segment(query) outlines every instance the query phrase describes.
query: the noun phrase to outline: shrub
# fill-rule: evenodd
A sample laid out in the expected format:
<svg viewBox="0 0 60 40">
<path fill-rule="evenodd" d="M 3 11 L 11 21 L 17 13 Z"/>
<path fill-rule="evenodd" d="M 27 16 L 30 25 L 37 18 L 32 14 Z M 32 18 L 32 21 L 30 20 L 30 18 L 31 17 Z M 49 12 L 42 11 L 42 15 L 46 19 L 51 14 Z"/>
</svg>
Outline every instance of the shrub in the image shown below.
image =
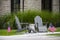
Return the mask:
<svg viewBox="0 0 60 40">
<path fill-rule="evenodd" d="M 60 14 L 53 14 L 52 12 L 46 11 L 34 10 L 26 10 L 28 11 L 21 12 L 13 13 L 10 15 L 1 16 L 0 19 L 0 28 L 3 28 L 4 23 L 6 28 L 8 27 L 8 24 L 7 24 L 9 21 L 11 28 L 15 28 L 13 29 L 17 28 L 15 21 L 15 15 L 19 18 L 20 22 L 33 23 L 34 23 L 34 18 L 38 15 L 41 17 L 43 22 L 48 22 L 48 23 L 52 22 L 56 27 L 57 22 L 59 25 L 60 21 L 60 17 L 59 19 L 60 15 Z"/>
</svg>

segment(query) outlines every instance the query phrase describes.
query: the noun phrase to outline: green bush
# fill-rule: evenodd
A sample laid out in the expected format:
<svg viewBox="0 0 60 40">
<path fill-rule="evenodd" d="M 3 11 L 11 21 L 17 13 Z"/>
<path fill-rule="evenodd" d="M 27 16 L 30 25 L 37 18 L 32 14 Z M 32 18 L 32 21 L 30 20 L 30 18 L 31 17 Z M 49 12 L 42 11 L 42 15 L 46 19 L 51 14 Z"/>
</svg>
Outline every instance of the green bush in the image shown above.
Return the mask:
<svg viewBox="0 0 60 40">
<path fill-rule="evenodd" d="M 51 22 L 56 26 L 58 22 L 59 25 L 60 21 L 60 17 L 59 19 L 60 15 L 59 12 L 57 15 L 55 12 L 55 14 L 51 12 L 47 11 L 34 10 L 26 10 L 28 11 L 20 12 L 12 13 L 11 15 L 7 15 L 3 16 L 0 17 L 0 28 L 4 28 L 3 27 L 5 23 L 5 28 L 9 27 L 8 26 L 7 22 L 8 23 L 9 21 L 11 28 L 15 28 L 13 29 L 17 28 L 15 21 L 15 16 L 14 18 L 15 15 L 19 18 L 20 22 L 33 23 L 34 23 L 34 19 L 37 15 L 41 17 L 43 22 L 47 22 L 50 23 Z"/>
</svg>

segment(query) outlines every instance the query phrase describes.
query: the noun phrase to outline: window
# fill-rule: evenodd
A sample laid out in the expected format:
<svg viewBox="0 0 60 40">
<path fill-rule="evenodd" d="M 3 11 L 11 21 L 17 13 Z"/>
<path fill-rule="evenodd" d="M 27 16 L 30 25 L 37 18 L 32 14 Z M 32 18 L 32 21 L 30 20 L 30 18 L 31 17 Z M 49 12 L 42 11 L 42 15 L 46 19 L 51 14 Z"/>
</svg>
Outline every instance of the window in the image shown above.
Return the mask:
<svg viewBox="0 0 60 40">
<path fill-rule="evenodd" d="M 59 1 L 59 13 L 60 11 L 60 0 Z"/>
<path fill-rule="evenodd" d="M 20 0 L 11 0 L 11 12 L 15 12 L 20 11 Z"/>
<path fill-rule="evenodd" d="M 42 0 L 42 10 L 47 10 L 52 11 L 52 0 Z"/>
<path fill-rule="evenodd" d="M 23 6 L 22 4 L 23 9 L 22 7 L 23 11 L 24 11 L 24 0 L 22 2 Z"/>
</svg>

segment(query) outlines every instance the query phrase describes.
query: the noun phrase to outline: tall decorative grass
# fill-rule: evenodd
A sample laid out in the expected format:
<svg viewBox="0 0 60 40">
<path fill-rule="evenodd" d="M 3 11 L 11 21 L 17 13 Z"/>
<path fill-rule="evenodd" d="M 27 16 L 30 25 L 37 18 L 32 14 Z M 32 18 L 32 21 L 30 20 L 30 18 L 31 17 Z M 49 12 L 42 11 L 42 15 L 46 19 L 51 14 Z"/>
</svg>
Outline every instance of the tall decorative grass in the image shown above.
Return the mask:
<svg viewBox="0 0 60 40">
<path fill-rule="evenodd" d="M 6 29 L 8 25 L 6 24 L 9 22 L 11 27 L 14 28 L 18 28 L 16 26 L 15 19 L 15 15 L 18 17 L 21 23 L 23 22 L 28 23 L 34 23 L 34 19 L 36 16 L 40 16 L 41 17 L 43 22 L 47 22 L 50 23 L 51 22 L 56 26 L 57 21 L 59 24 L 60 22 L 60 17 L 59 19 L 60 15 L 59 12 L 57 15 L 55 12 L 55 14 L 51 12 L 47 11 L 34 10 L 26 10 L 28 11 L 20 12 L 13 13 L 10 15 L 6 15 L 2 17 L 0 17 L 0 28 L 4 28 L 3 27 L 5 23 Z"/>
</svg>

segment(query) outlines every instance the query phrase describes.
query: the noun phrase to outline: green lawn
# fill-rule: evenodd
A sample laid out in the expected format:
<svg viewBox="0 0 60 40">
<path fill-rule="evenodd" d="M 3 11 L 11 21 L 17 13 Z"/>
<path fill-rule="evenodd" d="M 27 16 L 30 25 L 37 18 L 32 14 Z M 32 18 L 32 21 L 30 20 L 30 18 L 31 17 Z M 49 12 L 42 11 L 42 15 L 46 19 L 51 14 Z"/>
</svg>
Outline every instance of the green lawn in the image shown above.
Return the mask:
<svg viewBox="0 0 60 40">
<path fill-rule="evenodd" d="M 47 36 L 60 36 L 60 34 L 50 34 Z"/>
<path fill-rule="evenodd" d="M 8 34 L 7 30 L 0 30 L 0 35 L 3 35 L 1 36 L 6 35 L 15 35 L 16 34 L 16 30 L 11 30 L 10 34 L 9 32 Z"/>
<path fill-rule="evenodd" d="M 48 36 L 60 36 L 60 34 L 48 34 Z M 60 32 L 60 28 L 59 26 L 56 30 L 56 32 Z"/>
<path fill-rule="evenodd" d="M 27 31 L 26 30 L 21 32 L 17 32 L 17 30 L 11 30 L 11 32 L 9 32 L 6 30 L 0 30 L 0 36 L 8 36 L 13 35 L 24 34 L 22 33 Z"/>
<path fill-rule="evenodd" d="M 57 27 L 56 32 L 60 32 L 60 27 Z"/>
<path fill-rule="evenodd" d="M 60 27 L 57 27 L 55 32 L 60 32 Z"/>
<path fill-rule="evenodd" d="M 8 34 L 7 30 L 2 29 L 4 30 L 0 30 L 0 36 L 5 36 L 9 35 L 7 36 L 14 35 L 23 34 L 23 32 L 27 32 L 27 30 L 25 30 L 21 32 L 17 32 L 17 30 L 11 30 L 10 34 L 9 32 Z M 56 30 L 56 32 L 60 32 L 60 28 L 59 26 Z M 54 35 L 59 36 L 60 36 L 60 34 L 48 34 L 51 35 L 56 36 Z"/>
</svg>

